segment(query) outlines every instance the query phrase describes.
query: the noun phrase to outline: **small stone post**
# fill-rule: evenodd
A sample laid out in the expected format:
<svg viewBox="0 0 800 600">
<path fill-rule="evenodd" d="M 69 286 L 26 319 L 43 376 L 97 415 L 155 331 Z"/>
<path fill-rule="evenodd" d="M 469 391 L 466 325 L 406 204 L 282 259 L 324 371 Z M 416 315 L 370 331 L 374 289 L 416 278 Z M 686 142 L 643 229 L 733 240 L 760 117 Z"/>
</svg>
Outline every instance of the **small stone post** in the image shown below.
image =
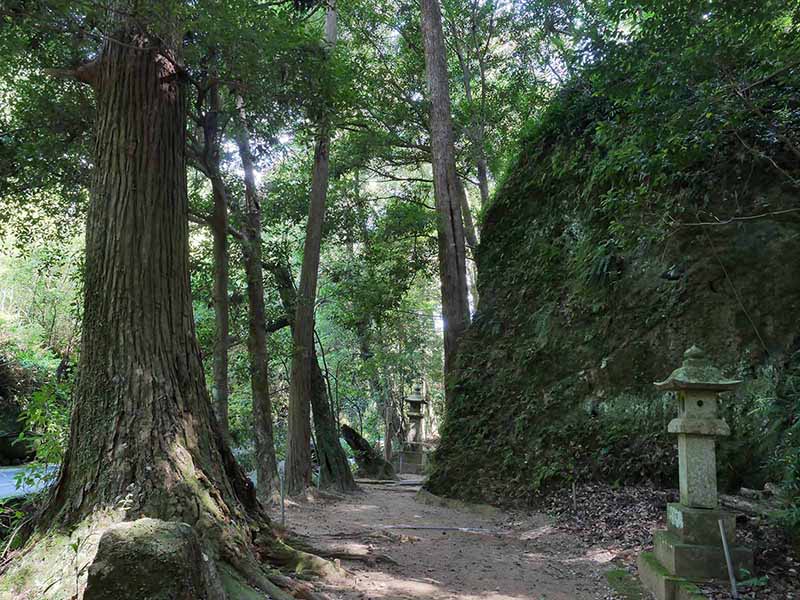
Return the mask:
<svg viewBox="0 0 800 600">
<path fill-rule="evenodd" d="M 683 365 L 672 372 L 666 380 L 655 384 L 659 390 L 677 392 L 678 416 L 669 423 L 668 431 L 678 436 L 680 502 L 667 505 L 667 530 L 656 531 L 654 535 L 654 552 L 643 552 L 639 558 L 639 572 L 644 584 L 661 600 L 673 600 L 702 597 L 691 582 L 727 578 L 727 570 L 718 523 L 722 519 L 737 573 L 742 569 L 752 571 L 752 552 L 746 548 L 733 546 L 735 535 L 735 516 L 718 508 L 716 468 L 716 438 L 731 435 L 726 422 L 718 416 L 718 393 L 735 389 L 742 381 L 725 379 L 710 363 L 702 350 L 695 346 L 685 352 Z"/>
</svg>

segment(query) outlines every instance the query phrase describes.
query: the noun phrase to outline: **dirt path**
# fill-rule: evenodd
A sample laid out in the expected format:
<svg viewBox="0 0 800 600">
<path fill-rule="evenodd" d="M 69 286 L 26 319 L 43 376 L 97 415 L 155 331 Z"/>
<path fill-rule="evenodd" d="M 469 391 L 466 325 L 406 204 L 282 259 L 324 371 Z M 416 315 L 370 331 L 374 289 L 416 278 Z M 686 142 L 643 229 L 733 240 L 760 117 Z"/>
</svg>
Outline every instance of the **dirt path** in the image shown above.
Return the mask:
<svg viewBox="0 0 800 600">
<path fill-rule="evenodd" d="M 318 500 L 289 507 L 287 511 L 287 527 L 304 535 L 318 548 L 362 554 L 385 555 L 395 563 L 381 561 L 374 564 L 343 561 L 350 576 L 327 584 L 325 590 L 331 598 L 343 600 L 585 600 L 611 597 L 604 574 L 611 566 L 609 552 L 589 549 L 575 537 L 551 528 L 545 516 L 512 514 L 501 512 L 482 514 L 462 509 L 419 502 L 415 499 L 417 488 L 409 486 L 362 485 L 363 493 L 341 500 Z M 426 527 L 469 528 L 469 532 Z M 389 528 L 398 525 L 415 527 L 419 529 Z"/>
</svg>

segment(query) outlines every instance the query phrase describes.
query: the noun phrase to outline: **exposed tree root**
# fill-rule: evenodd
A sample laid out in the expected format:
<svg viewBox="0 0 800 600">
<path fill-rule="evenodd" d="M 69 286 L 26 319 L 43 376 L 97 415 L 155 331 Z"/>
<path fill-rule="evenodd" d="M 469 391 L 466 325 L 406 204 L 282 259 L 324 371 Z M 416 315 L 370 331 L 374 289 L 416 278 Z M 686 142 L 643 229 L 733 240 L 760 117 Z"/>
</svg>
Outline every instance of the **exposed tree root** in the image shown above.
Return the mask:
<svg viewBox="0 0 800 600">
<path fill-rule="evenodd" d="M 312 549 L 301 543 L 289 545 L 281 539 L 263 536 L 255 541 L 260 557 L 263 561 L 281 568 L 293 571 L 299 575 L 309 575 L 323 577 L 341 575 L 342 571 L 332 563 L 322 558 Z"/>
<path fill-rule="evenodd" d="M 299 581 L 274 569 L 278 568 L 288 570 L 300 577 L 317 576 L 326 577 L 344 573 L 341 569 L 328 560 L 300 549 L 296 549 L 273 537 L 269 526 L 263 526 L 254 543 L 243 545 L 238 530 L 233 530 L 221 548 L 205 539 L 198 538 L 203 558 L 199 569 L 211 574 L 210 579 L 216 582 L 212 590 L 196 596 L 205 600 L 234 600 L 263 598 L 265 594 L 276 600 L 326 600 L 326 596 L 305 581 Z M 46 599 L 83 598 L 89 576 L 97 562 L 109 559 L 98 554 L 99 542 L 107 532 L 130 520 L 123 513 L 112 511 L 98 512 L 83 521 L 69 534 L 53 529 L 35 534 L 22 551 L 15 554 L 15 560 L 4 565 L 5 569 L 0 578 L 0 600 L 8 600 L 22 596 Z M 152 559 L 152 555 L 143 555 L 142 563 Z"/>
<path fill-rule="evenodd" d="M 334 560 L 334 559 L 352 561 L 365 563 L 372 566 L 378 563 L 384 563 L 396 565 L 399 564 L 387 555 L 371 553 L 367 554 L 354 553 L 343 551 L 322 549 L 314 547 L 297 535 L 286 540 L 291 547 L 317 557 Z"/>
</svg>

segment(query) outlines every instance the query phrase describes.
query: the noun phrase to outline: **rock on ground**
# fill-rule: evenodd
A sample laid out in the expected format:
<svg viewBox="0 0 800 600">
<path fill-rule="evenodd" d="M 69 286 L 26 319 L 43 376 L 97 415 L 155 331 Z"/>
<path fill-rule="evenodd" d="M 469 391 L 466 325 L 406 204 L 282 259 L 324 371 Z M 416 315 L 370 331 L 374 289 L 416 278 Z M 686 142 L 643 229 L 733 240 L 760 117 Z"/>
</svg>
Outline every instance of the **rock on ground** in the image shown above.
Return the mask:
<svg viewBox="0 0 800 600">
<path fill-rule="evenodd" d="M 223 600 L 225 596 L 218 577 L 214 561 L 204 554 L 199 539 L 189 524 L 144 518 L 135 521 L 125 522 L 112 526 L 102 534 L 97 553 L 89 571 L 84 600 L 212 600 Z"/>
</svg>

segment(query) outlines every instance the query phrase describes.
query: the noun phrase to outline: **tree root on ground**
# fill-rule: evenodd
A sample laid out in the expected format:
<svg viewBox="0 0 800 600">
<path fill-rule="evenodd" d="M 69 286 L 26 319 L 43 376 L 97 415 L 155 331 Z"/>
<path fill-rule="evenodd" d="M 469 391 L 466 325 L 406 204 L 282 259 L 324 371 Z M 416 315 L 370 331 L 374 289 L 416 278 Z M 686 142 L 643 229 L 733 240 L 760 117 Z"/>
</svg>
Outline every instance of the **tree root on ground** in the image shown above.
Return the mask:
<svg viewBox="0 0 800 600">
<path fill-rule="evenodd" d="M 326 559 L 333 559 L 361 562 L 373 566 L 378 563 L 385 563 L 396 565 L 399 564 L 388 556 L 383 554 L 371 553 L 365 554 L 353 553 L 345 551 L 323 549 L 314 547 L 304 540 L 299 536 L 294 536 L 285 540 L 291 547 L 309 554 Z"/>
<path fill-rule="evenodd" d="M 14 560 L 6 562 L 0 577 L 0 600 L 9 600 L 25 594 L 44 599 L 82 598 L 89 589 L 90 578 L 94 577 L 92 597 L 101 597 L 105 587 L 112 584 L 118 573 L 121 584 L 129 581 L 131 590 L 159 578 L 147 574 L 172 567 L 154 563 L 160 552 L 144 549 L 140 557 L 133 552 L 135 544 L 117 540 L 115 545 L 107 540 L 103 551 L 101 541 L 111 531 L 124 538 L 128 530 L 143 526 L 175 528 L 186 535 L 162 540 L 160 535 L 150 539 L 145 531 L 140 538 L 130 537 L 126 541 L 148 540 L 145 545 L 164 549 L 166 565 L 184 563 L 184 553 L 189 549 L 199 577 L 188 566 L 185 573 L 175 568 L 176 582 L 185 578 L 198 593 L 197 597 L 209 600 L 262 600 L 267 595 L 275 600 L 328 600 L 326 595 L 318 591 L 308 582 L 293 578 L 295 573 L 298 577 L 342 575 L 343 571 L 331 562 L 313 554 L 293 548 L 267 533 L 250 545 L 207 545 L 208 541 L 189 533 L 189 526 L 176 522 L 149 520 L 131 522 L 122 515 L 109 510 L 86 519 L 70 532 L 54 529 L 34 534 L 23 549 L 14 553 Z M 277 572 L 276 568 L 291 570 L 290 576 Z M 98 579 L 104 572 L 113 573 L 103 580 Z M 180 547 L 174 540 L 187 542 Z"/>
</svg>

